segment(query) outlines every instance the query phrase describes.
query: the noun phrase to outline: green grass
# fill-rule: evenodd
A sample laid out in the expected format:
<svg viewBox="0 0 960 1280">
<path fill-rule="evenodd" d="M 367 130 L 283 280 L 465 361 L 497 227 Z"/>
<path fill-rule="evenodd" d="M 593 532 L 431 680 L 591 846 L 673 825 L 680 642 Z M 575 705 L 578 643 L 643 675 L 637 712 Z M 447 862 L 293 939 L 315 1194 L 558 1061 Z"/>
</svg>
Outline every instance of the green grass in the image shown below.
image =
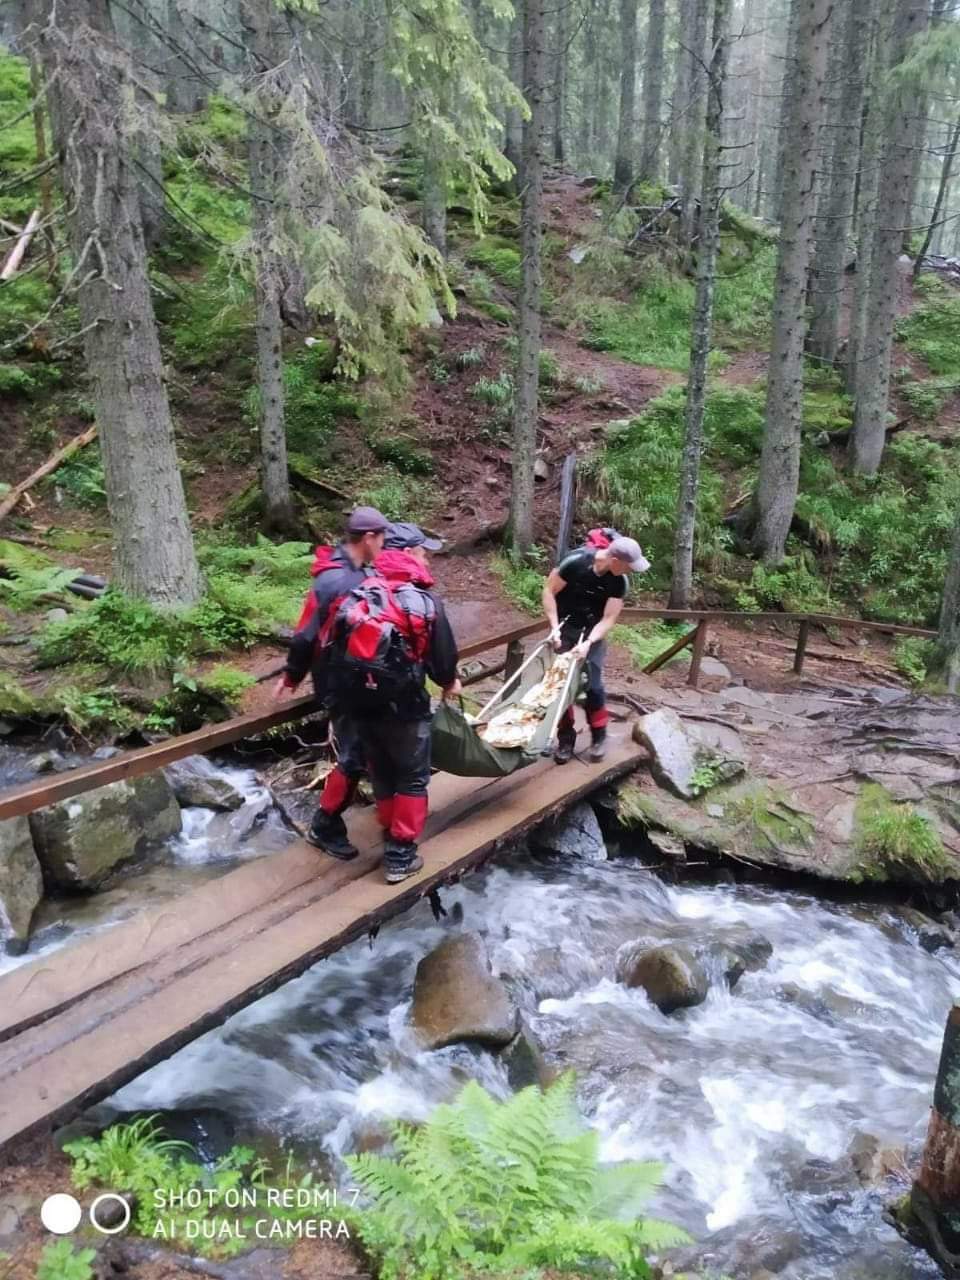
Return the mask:
<svg viewBox="0 0 960 1280">
<path fill-rule="evenodd" d="M 628 651 L 634 666 L 641 670 L 668 649 L 689 629 L 689 624 L 652 620 L 644 623 L 615 626 L 611 634 L 611 640 Z M 689 650 L 675 655 L 670 662 L 689 660 Z"/>
<path fill-rule="evenodd" d="M 942 841 L 934 825 L 909 803 L 900 803 L 882 786 L 870 783 L 861 789 L 856 805 L 854 838 L 857 851 L 861 858 L 860 870 L 865 879 L 886 880 L 891 873 L 901 875 L 905 874 L 922 881 L 939 881 L 958 872 L 956 867 L 944 848 Z"/>
<path fill-rule="evenodd" d="M 514 383 L 511 374 L 504 370 L 494 378 L 480 377 L 469 390 L 471 395 L 489 405 L 499 409 L 505 409 L 512 405 L 514 393 Z"/>
<path fill-rule="evenodd" d="M 689 366 L 691 319 L 695 293 L 693 282 L 678 277 L 658 264 L 651 267 L 631 302 L 619 302 L 609 299 L 585 303 L 582 309 L 588 335 L 585 344 L 594 349 L 610 352 L 630 362 L 684 372 Z M 711 368 L 721 367 L 725 359 L 723 349 L 738 349 L 745 345 L 762 342 L 768 335 L 775 256 L 773 247 L 765 247 L 752 258 L 718 280 L 715 299 L 715 349 L 711 355 Z"/>
<path fill-rule="evenodd" d="M 955 291 L 934 276 L 924 275 L 917 282 L 916 290 L 924 301 L 898 323 L 897 333 L 899 340 L 911 351 L 922 358 L 935 376 L 960 376 L 960 298 Z"/>
<path fill-rule="evenodd" d="M 438 495 L 433 486 L 421 477 L 402 473 L 394 467 L 388 465 L 366 477 L 367 482 L 357 493 L 357 503 L 375 506 L 390 520 L 410 520 L 417 522 L 427 521 L 436 504 Z"/>
<path fill-rule="evenodd" d="M 508 554 L 496 555 L 491 562 L 491 567 L 500 579 L 506 595 L 519 608 L 533 615 L 542 615 L 542 593 L 545 575 L 548 571 L 545 555 L 541 549 L 535 547 L 530 562 L 526 563 Z"/>
<path fill-rule="evenodd" d="M 316 462 L 317 458 L 330 444 L 343 421 L 357 418 L 360 406 L 357 396 L 337 381 L 331 381 L 331 355 L 326 343 L 304 349 L 293 358 L 284 361 L 282 373 L 285 399 L 284 410 L 287 444 L 291 453 L 302 454 Z M 255 384 L 250 387 L 245 400 L 245 417 L 253 428 L 259 423 L 260 399 L 259 387 Z"/>
<path fill-rule="evenodd" d="M 887 622 L 935 623 L 946 567 L 950 536 L 960 498 L 960 477 L 947 449 L 915 435 L 903 434 L 890 441 L 879 477 L 871 481 L 851 475 L 817 441 L 820 431 L 843 421 L 850 407 L 839 387 L 817 374 L 805 397 L 805 432 L 796 520 L 804 535 L 790 538 L 786 561 L 774 571 L 737 559 L 730 532 L 721 522 L 730 496 L 749 492 L 755 484 L 762 436 L 764 403 L 762 389 L 712 385 L 707 398 L 706 437 L 698 509 L 696 564 L 740 608 L 751 610 L 781 607 L 801 611 L 860 610 L 865 616 Z M 644 585 L 666 589 L 670 576 L 683 431 L 684 389 L 675 387 L 651 403 L 640 417 L 611 435 L 606 448 L 586 468 L 592 486 L 588 514 L 637 535 L 653 565 Z"/>
<path fill-rule="evenodd" d="M 521 255 L 514 242 L 498 236 L 487 236 L 480 239 L 469 247 L 466 253 L 466 259 L 470 264 L 480 268 L 500 283 L 512 289 L 519 289 L 521 282 Z"/>
</svg>

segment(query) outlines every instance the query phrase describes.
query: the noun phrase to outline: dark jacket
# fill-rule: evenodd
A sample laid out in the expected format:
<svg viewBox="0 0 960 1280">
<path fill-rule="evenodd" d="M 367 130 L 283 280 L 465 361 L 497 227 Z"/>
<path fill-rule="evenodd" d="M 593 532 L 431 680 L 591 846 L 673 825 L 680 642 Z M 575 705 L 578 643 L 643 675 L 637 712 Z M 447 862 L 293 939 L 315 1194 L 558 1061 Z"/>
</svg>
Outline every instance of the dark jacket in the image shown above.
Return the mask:
<svg viewBox="0 0 960 1280">
<path fill-rule="evenodd" d="M 430 627 L 429 643 L 425 661 L 427 674 L 443 689 L 456 680 L 459 657 L 456 642 L 442 603 L 430 589 L 435 583 L 428 568 L 414 556 L 405 551 L 388 550 L 381 553 L 374 564 L 374 572 L 393 586 L 410 583 L 424 591 L 432 600 L 435 612 Z"/>
<path fill-rule="evenodd" d="M 326 696 L 324 666 L 317 640 L 333 606 L 373 572 L 368 565 L 357 570 L 342 543 L 334 547 L 326 545 L 318 547 L 311 571 L 315 582 L 306 597 L 293 639 L 290 644 L 284 675 L 286 686 L 296 688 L 310 671 L 312 675 L 316 695 L 322 702 Z"/>
</svg>

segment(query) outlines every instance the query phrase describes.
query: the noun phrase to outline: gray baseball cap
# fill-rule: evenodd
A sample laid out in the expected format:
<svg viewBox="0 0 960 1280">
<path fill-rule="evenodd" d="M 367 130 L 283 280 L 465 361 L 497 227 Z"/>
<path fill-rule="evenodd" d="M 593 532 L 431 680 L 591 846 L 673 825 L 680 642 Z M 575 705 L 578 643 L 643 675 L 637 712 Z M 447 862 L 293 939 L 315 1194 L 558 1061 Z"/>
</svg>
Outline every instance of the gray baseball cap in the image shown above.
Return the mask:
<svg viewBox="0 0 960 1280">
<path fill-rule="evenodd" d="M 634 539 L 620 535 L 612 541 L 606 549 L 609 556 L 627 564 L 632 572 L 646 572 L 650 567 L 650 563 L 643 554 L 639 545 Z"/>
<path fill-rule="evenodd" d="M 423 546 L 427 550 L 433 552 L 441 550 L 443 546 L 442 541 L 427 536 L 417 525 L 407 522 L 392 522 L 386 530 L 385 549 L 402 550 Z"/>
<path fill-rule="evenodd" d="M 386 533 L 391 524 L 381 512 L 372 506 L 359 506 L 352 511 L 347 521 L 346 530 L 350 533 Z"/>
</svg>

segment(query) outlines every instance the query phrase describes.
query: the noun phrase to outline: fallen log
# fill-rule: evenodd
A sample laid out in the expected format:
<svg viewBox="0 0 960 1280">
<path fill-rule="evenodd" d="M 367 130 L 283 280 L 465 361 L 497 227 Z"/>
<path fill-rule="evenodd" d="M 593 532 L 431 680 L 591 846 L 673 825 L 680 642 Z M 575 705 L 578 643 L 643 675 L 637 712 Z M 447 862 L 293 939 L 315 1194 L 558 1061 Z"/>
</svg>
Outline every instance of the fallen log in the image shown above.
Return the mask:
<svg viewBox="0 0 960 1280">
<path fill-rule="evenodd" d="M 98 427 L 94 425 L 58 450 L 28 477 L 10 490 L 8 494 L 0 500 L 0 522 L 13 510 L 28 491 L 41 480 L 53 472 L 68 458 L 91 442 L 97 435 Z"/>
<path fill-rule="evenodd" d="M 34 210 L 7 258 L 0 273 L 0 281 L 8 281 L 16 274 L 40 220 L 40 209 Z"/>
</svg>

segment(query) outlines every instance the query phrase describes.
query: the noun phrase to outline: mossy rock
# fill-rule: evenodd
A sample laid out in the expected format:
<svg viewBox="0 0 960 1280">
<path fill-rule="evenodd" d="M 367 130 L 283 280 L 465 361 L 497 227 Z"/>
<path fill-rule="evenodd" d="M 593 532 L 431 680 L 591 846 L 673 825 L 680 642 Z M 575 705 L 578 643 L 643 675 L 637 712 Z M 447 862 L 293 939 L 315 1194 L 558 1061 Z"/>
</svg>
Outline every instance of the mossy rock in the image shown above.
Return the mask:
<svg viewBox="0 0 960 1280">
<path fill-rule="evenodd" d="M 8 673 L 0 671 L 0 716 L 18 718 L 40 714 L 41 706 L 37 698 L 26 690 Z"/>
</svg>

